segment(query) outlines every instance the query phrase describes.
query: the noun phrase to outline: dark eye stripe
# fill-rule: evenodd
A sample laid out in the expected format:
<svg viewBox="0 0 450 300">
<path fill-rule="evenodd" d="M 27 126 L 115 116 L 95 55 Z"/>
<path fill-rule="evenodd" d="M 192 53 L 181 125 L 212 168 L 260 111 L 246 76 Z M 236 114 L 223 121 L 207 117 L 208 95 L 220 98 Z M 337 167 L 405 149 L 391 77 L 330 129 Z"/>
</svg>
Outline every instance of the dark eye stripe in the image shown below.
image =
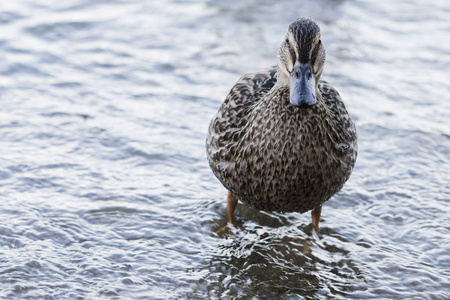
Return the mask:
<svg viewBox="0 0 450 300">
<path fill-rule="evenodd" d="M 289 51 L 291 56 L 294 61 L 294 65 L 295 64 L 296 56 L 296 54 L 292 46 L 291 48 L 290 46 Z"/>
<path fill-rule="evenodd" d="M 319 39 L 319 43 L 317 43 L 313 50 L 311 60 L 312 63 L 314 63 L 314 60 L 315 62 L 317 56 L 320 49 L 321 43 L 321 42 Z"/>
</svg>

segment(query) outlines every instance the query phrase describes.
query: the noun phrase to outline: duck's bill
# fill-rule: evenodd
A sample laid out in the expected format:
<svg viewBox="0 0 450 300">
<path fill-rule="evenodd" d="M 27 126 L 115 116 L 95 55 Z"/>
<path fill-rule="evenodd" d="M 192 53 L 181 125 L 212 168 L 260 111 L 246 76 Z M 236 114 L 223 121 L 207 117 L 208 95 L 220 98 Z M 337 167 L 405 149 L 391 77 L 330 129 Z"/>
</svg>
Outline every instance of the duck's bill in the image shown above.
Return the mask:
<svg viewBox="0 0 450 300">
<path fill-rule="evenodd" d="M 309 107 L 316 104 L 315 85 L 315 78 L 313 74 L 311 65 L 308 63 L 302 64 L 297 61 L 294 66 L 294 68 L 290 75 L 290 104 L 301 107 Z"/>
</svg>

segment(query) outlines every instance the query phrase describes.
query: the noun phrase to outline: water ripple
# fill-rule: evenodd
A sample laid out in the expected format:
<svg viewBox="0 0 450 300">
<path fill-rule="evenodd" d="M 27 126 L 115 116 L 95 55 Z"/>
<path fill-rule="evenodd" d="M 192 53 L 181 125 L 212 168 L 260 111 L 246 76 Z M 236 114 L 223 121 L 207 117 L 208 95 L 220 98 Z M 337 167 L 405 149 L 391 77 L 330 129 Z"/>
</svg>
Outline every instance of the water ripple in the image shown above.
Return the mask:
<svg viewBox="0 0 450 300">
<path fill-rule="evenodd" d="M 450 299 L 450 229 L 448 222 L 450 147 L 450 103 L 443 98 L 450 90 L 448 82 L 448 24 L 450 5 L 441 1 L 356 2 L 331 0 L 305 1 L 294 6 L 291 1 L 230 0 L 141 2 L 75 0 L 67 2 L 10 1 L 3 3 L 0 18 L 0 100 L 0 298 L 49 299 L 73 298 L 104 299 L 439 299 Z M 214 232 L 226 224 L 226 192 L 209 169 L 205 155 L 205 138 L 208 122 L 240 75 L 275 64 L 277 50 L 289 22 L 302 14 L 318 20 L 328 58 L 323 76 L 337 87 L 358 127 L 359 151 L 356 169 L 344 189 L 323 206 L 320 236 L 312 239 L 309 214 L 259 212 L 239 204 L 236 212 L 241 226 L 234 235 L 221 238 Z"/>
</svg>

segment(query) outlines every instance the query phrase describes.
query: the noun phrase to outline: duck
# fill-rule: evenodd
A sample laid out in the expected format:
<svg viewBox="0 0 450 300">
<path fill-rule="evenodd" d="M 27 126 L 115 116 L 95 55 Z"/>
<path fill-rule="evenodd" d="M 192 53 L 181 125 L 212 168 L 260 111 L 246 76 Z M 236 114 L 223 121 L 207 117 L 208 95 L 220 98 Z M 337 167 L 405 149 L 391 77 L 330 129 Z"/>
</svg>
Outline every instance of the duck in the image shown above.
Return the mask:
<svg viewBox="0 0 450 300">
<path fill-rule="evenodd" d="M 350 177 L 357 158 L 357 134 L 355 125 L 338 92 L 331 84 L 321 78 L 325 63 L 326 55 L 319 27 L 316 22 L 308 18 L 300 17 L 289 24 L 286 35 L 278 50 L 276 65 L 257 72 L 246 74 L 237 81 L 212 119 L 209 126 L 206 141 L 207 158 L 213 173 L 228 191 L 227 200 L 227 210 L 229 223 L 236 225 L 235 210 L 239 201 L 260 211 L 293 212 L 304 213 L 311 210 L 312 228 L 317 234 L 323 204 L 341 189 Z"/>
</svg>

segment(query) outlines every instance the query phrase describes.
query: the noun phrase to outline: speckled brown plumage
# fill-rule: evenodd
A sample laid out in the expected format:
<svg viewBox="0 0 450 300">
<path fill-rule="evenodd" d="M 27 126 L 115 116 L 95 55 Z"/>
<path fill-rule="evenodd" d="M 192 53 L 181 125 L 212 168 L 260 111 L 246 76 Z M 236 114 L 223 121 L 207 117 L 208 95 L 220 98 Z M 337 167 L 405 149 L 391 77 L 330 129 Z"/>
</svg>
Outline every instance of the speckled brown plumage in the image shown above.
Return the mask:
<svg viewBox="0 0 450 300">
<path fill-rule="evenodd" d="M 313 106 L 305 109 L 289 103 L 289 86 L 277 83 L 280 72 L 280 61 L 287 58 L 281 57 L 278 67 L 272 67 L 261 72 L 248 74 L 242 77 L 231 90 L 224 102 L 210 123 L 207 139 L 207 156 L 213 173 L 229 191 L 245 204 L 260 210 L 288 212 L 305 212 L 321 205 L 342 188 L 352 171 L 357 156 L 356 129 L 337 91 L 328 83 L 322 80 L 317 80 L 317 103 Z M 302 46 L 309 52 L 307 60 L 316 55 L 310 47 Z M 304 38 L 300 33 L 299 39 L 314 42 L 313 36 Z"/>
</svg>

